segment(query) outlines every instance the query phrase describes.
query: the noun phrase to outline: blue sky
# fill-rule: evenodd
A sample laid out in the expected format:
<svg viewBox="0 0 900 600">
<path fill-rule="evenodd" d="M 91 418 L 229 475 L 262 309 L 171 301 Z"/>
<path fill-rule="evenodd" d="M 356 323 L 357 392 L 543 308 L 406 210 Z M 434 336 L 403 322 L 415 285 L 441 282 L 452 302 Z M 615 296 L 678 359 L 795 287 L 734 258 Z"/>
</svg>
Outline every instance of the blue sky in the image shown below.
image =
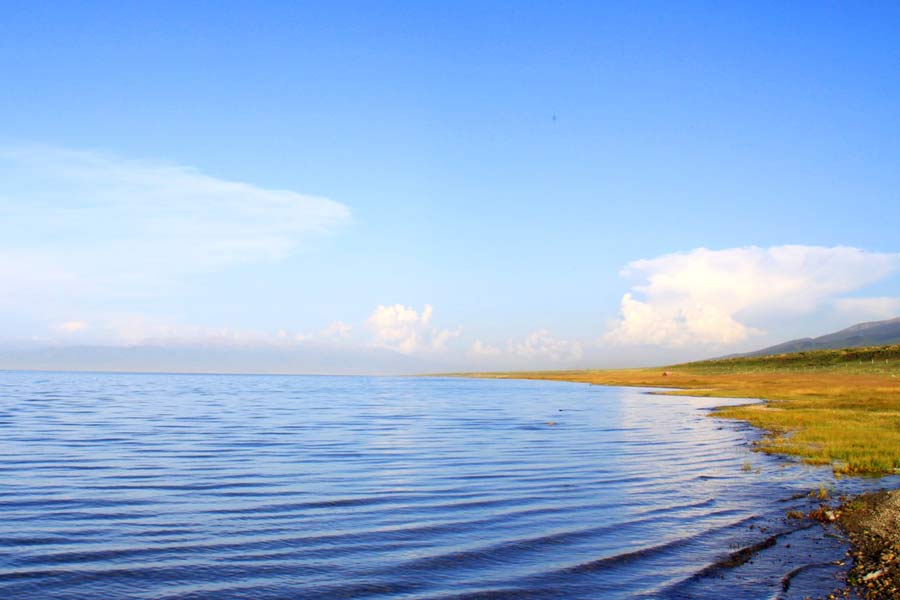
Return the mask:
<svg viewBox="0 0 900 600">
<path fill-rule="evenodd" d="M 900 315 L 897 224 L 900 220 L 900 7 L 895 3 L 453 3 L 274 3 L 56 3 L 21 3 L 0 7 L 0 263 L 3 342 L 38 344 L 327 344 L 420 356 L 435 365 L 500 367 L 634 364 L 753 348 L 793 336 L 818 334 L 862 320 Z"/>
</svg>

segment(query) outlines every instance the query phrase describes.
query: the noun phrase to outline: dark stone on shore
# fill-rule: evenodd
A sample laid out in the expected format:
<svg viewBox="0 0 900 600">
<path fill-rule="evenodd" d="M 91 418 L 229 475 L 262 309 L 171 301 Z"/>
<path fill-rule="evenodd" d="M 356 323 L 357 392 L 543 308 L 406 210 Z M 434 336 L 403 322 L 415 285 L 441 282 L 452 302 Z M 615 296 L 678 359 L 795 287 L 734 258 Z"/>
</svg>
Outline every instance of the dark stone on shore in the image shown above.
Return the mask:
<svg viewBox="0 0 900 600">
<path fill-rule="evenodd" d="M 868 600 L 891 600 L 900 598 L 900 490 L 867 493 L 844 501 L 840 509 L 838 523 L 849 539 L 852 549 L 849 553 L 854 563 L 848 575 L 848 582 L 860 596 Z"/>
</svg>

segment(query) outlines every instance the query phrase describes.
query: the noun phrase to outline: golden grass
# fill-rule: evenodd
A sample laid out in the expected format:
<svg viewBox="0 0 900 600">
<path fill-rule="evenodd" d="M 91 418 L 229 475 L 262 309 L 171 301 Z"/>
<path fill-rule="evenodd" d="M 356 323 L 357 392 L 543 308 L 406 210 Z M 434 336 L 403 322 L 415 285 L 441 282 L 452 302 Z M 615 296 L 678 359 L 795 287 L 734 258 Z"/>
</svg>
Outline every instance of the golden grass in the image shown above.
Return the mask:
<svg viewBox="0 0 900 600">
<path fill-rule="evenodd" d="M 814 357 L 805 367 L 794 360 L 794 355 L 782 364 L 772 360 L 765 368 L 760 368 L 758 360 L 714 361 L 651 369 L 563 371 L 467 374 L 477 377 L 555 380 L 615 386 L 637 386 L 675 388 L 661 393 L 710 397 L 755 398 L 766 399 L 767 403 L 718 408 L 714 416 L 746 421 L 769 432 L 758 444 L 758 449 L 768 453 L 795 455 L 812 464 L 831 464 L 837 473 L 880 474 L 900 471 L 900 360 L 892 358 L 878 363 L 857 361 L 855 354 L 847 361 L 824 366 L 817 353 L 805 353 Z"/>
</svg>

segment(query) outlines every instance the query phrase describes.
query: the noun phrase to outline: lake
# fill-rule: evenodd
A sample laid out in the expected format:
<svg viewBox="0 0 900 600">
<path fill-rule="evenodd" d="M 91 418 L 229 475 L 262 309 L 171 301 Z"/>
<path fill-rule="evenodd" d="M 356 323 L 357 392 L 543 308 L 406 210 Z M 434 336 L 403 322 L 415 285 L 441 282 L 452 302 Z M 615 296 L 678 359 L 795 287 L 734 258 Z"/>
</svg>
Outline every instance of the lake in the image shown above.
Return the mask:
<svg viewBox="0 0 900 600">
<path fill-rule="evenodd" d="M 822 484 L 849 492 L 886 483 L 858 480 L 833 481 L 830 471 L 749 452 L 756 433 L 745 425 L 708 417 L 708 409 L 726 400 L 654 396 L 643 390 L 553 382 L 467 379 L 0 372 L 0 592 L 3 598 L 293 599 L 306 598 L 438 599 L 799 598 L 828 592 L 837 585 L 846 546 L 831 530 L 810 522 L 785 519 L 787 510 L 810 510 L 816 503 L 802 494 Z M 755 547 L 743 564 L 724 564 L 731 553 Z"/>
</svg>

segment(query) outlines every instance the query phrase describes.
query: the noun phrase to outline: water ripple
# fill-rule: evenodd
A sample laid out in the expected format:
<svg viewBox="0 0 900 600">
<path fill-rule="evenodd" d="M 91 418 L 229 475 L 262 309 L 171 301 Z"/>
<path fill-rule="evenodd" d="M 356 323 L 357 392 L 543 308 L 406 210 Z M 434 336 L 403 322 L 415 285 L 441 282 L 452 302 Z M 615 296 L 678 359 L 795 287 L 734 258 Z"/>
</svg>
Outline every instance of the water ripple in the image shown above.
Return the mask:
<svg viewBox="0 0 900 600">
<path fill-rule="evenodd" d="M 0 591 L 4 598 L 266 599 L 413 598 L 469 599 L 542 598 L 798 598 L 831 590 L 815 589 L 837 573 L 829 557 L 841 558 L 844 545 L 818 528 L 805 528 L 783 518 L 788 509 L 807 510 L 814 502 L 803 493 L 823 483 L 851 488 L 865 483 L 832 481 L 827 471 L 748 452 L 754 433 L 743 425 L 707 418 L 708 408 L 724 400 L 649 396 L 644 391 L 541 382 L 374 378 L 119 375 L 0 372 Z"/>
</svg>

